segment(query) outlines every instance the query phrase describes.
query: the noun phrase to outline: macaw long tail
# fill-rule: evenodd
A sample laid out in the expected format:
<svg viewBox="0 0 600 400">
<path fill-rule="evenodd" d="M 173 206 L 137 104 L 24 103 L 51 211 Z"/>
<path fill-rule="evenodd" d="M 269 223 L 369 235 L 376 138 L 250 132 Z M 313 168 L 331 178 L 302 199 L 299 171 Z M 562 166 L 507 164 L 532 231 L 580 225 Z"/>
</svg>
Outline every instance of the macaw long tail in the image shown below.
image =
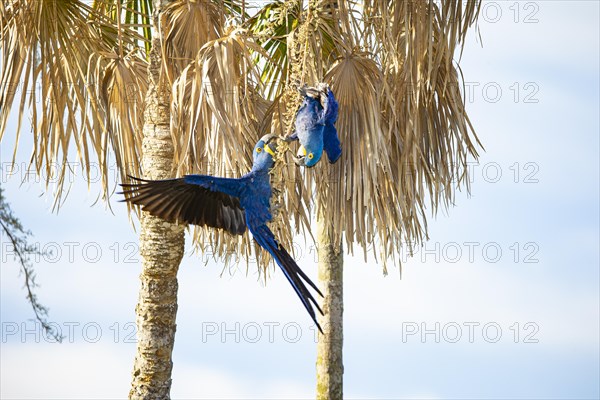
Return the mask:
<svg viewBox="0 0 600 400">
<path fill-rule="evenodd" d="M 257 229 L 252 231 L 254 238 L 260 246 L 266 249 L 273 257 L 282 270 L 314 322 L 317 326 L 320 332 L 323 333 L 322 329 L 317 320 L 315 312 L 313 308 L 313 304 L 323 316 L 322 310 L 304 283 L 303 280 L 307 283 L 322 297 L 322 293 L 304 272 L 300 268 L 294 260 L 289 254 L 276 240 L 273 234 L 267 226 L 263 225 Z"/>
</svg>

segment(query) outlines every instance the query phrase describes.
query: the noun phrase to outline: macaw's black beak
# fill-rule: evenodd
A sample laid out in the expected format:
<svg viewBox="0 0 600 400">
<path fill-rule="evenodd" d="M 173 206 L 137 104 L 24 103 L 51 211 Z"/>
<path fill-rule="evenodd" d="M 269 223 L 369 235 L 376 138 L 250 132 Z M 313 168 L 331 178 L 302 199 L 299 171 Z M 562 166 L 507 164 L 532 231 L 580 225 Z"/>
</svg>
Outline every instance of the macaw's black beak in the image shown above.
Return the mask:
<svg viewBox="0 0 600 400">
<path fill-rule="evenodd" d="M 272 154 L 273 155 L 277 154 L 278 150 L 276 143 L 272 143 L 274 142 L 266 144 L 267 147 L 271 150 Z"/>
<path fill-rule="evenodd" d="M 306 166 L 306 157 L 304 156 L 298 157 L 292 156 L 293 159 L 295 164 L 299 166 L 304 167 Z"/>
<path fill-rule="evenodd" d="M 267 144 L 271 141 L 278 138 L 278 136 L 274 134 L 267 134 L 260 138 L 261 142 L 262 141 L 266 144 Z"/>
<path fill-rule="evenodd" d="M 296 165 L 300 166 L 305 167 L 311 168 L 313 166 L 307 166 L 306 164 L 307 156 L 307 152 L 306 148 L 302 145 L 301 145 L 297 152 L 296 157 L 292 157 Z"/>
<path fill-rule="evenodd" d="M 268 134 L 263 136 L 260 140 L 264 142 L 265 144 L 265 150 L 273 156 L 277 154 L 278 149 L 277 148 L 277 140 L 281 140 L 280 139 L 277 135 L 273 134 Z"/>
</svg>

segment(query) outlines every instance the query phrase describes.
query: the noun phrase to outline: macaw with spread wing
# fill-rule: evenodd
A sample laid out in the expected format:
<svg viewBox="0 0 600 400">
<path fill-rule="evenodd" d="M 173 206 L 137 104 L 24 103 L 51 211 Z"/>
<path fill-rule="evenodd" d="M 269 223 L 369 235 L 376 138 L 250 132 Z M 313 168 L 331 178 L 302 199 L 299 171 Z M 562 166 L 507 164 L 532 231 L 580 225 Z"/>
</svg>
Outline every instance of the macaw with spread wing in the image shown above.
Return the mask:
<svg viewBox="0 0 600 400">
<path fill-rule="evenodd" d="M 322 315 L 322 310 L 306 286 L 305 282 L 322 296 L 318 288 L 300 268 L 289 254 L 277 241 L 266 223 L 271 220 L 270 201 L 272 193 L 269 172 L 275 162 L 276 147 L 271 141 L 276 139 L 276 135 L 265 135 L 257 142 L 253 152 L 253 165 L 251 171 L 240 178 L 223 178 L 204 175 L 187 175 L 182 178 L 161 180 L 147 180 L 132 178 L 136 182 L 131 184 L 122 184 L 125 201 L 142 206 L 142 210 L 171 222 L 178 222 L 223 229 L 233 234 L 242 235 L 248 227 L 254 239 L 260 246 L 268 251 L 282 270 L 320 331 L 313 304 Z"/>
<path fill-rule="evenodd" d="M 299 140 L 301 145 L 297 153 L 296 164 L 301 166 L 312 167 L 320 160 L 324 149 L 327 154 L 330 163 L 335 163 L 341 155 L 342 151 L 335 124 L 338 116 L 338 104 L 328 85 L 324 83 L 319 83 L 316 88 L 304 85 L 297 89 L 305 97 L 296 115 L 295 126 L 295 132 L 287 139 L 290 141 Z"/>
</svg>

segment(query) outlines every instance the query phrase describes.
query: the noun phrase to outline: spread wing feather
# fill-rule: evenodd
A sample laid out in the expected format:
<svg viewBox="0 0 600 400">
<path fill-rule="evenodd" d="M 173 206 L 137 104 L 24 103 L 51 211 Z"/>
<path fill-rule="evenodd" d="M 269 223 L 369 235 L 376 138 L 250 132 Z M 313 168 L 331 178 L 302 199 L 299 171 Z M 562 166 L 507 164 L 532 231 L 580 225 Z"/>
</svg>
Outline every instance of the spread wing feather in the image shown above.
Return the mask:
<svg viewBox="0 0 600 400">
<path fill-rule="evenodd" d="M 202 186 L 195 182 L 189 184 L 189 179 L 184 178 L 161 180 L 146 180 L 138 178 L 130 177 L 135 182 L 130 184 L 122 184 L 125 201 L 141 206 L 142 210 L 171 222 L 178 222 L 223 229 L 233 234 L 243 234 L 246 230 L 245 212 L 241 205 L 238 197 L 216 190 L 214 185 Z"/>
</svg>

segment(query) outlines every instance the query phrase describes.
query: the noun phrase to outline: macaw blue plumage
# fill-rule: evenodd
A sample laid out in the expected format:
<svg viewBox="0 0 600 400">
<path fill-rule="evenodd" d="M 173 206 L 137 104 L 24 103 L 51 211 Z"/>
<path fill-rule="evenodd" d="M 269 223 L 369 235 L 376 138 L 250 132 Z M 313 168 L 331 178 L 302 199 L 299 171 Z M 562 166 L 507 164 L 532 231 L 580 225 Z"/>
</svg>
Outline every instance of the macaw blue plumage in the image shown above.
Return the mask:
<svg viewBox="0 0 600 400">
<path fill-rule="evenodd" d="M 328 85 L 324 83 L 319 83 L 316 88 L 304 85 L 298 89 L 304 97 L 303 101 L 296 115 L 295 131 L 288 139 L 293 140 L 299 139 L 301 144 L 295 160 L 298 165 L 309 167 L 314 166 L 320 159 L 324 150 L 327 154 L 330 163 L 335 163 L 341 155 L 342 151 L 340 142 L 334 125 L 338 116 L 338 104 Z"/>
<path fill-rule="evenodd" d="M 132 178 L 137 182 L 130 184 L 122 184 L 125 201 L 142 206 L 142 210 L 172 222 L 179 222 L 224 229 L 233 234 L 243 234 L 247 227 L 259 245 L 268 251 L 282 270 L 320 331 L 313 306 L 322 314 L 322 310 L 306 286 L 305 282 L 322 296 L 318 288 L 300 268 L 289 254 L 277 241 L 266 223 L 271 220 L 270 201 L 272 193 L 269 171 L 273 166 L 276 147 L 269 143 L 276 135 L 265 135 L 255 145 L 253 155 L 253 165 L 251 171 L 240 178 L 222 178 L 204 175 L 187 175 L 182 178 L 162 180 L 147 180 Z"/>
</svg>

